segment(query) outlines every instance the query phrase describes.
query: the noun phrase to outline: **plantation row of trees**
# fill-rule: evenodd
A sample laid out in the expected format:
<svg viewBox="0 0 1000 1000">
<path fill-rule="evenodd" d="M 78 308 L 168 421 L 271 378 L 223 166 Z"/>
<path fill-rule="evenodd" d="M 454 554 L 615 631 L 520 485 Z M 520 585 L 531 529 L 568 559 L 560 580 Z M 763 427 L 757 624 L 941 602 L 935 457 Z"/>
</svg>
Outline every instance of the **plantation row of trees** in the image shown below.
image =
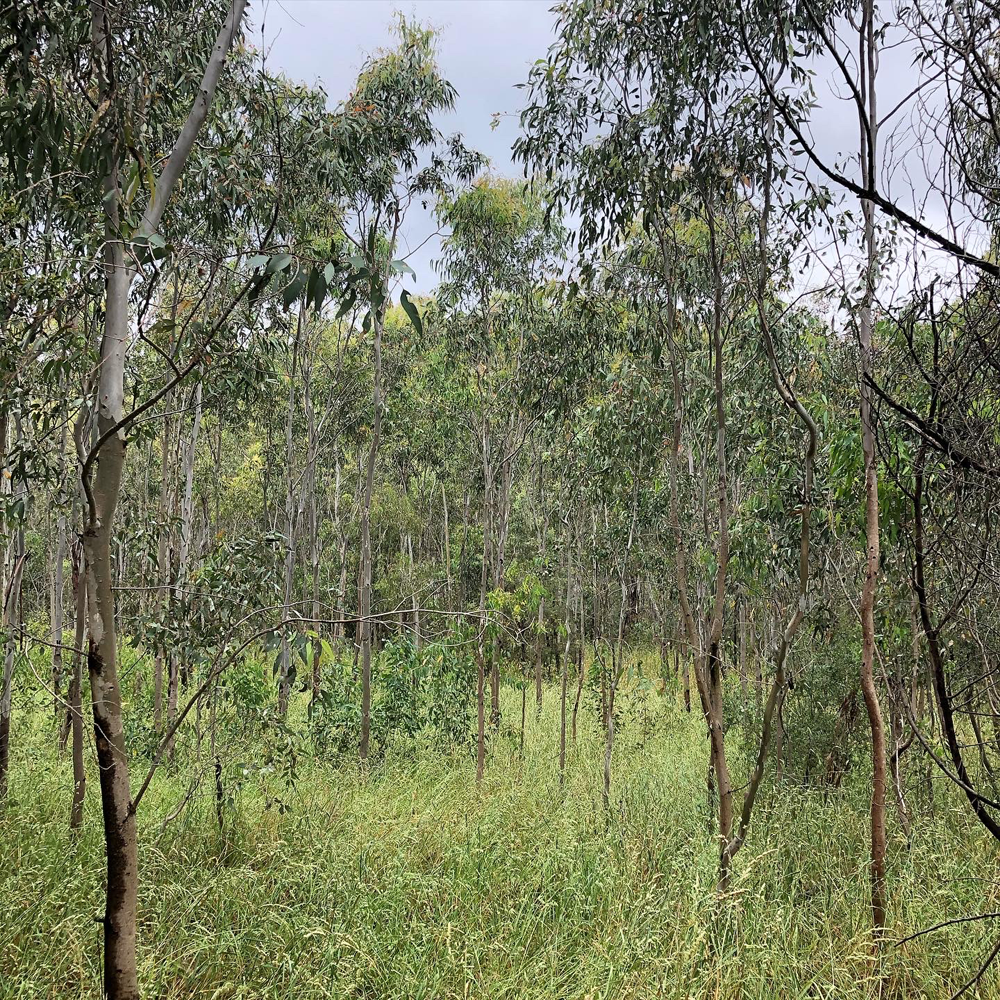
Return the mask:
<svg viewBox="0 0 1000 1000">
<path fill-rule="evenodd" d="M 956 783 L 987 835 L 1000 840 L 996 488 L 1000 457 L 995 236 L 998 154 L 995 16 L 976 0 L 884 10 L 861 5 L 686 4 L 669 0 L 564 0 L 553 48 L 530 72 L 516 153 L 526 177 L 502 178 L 440 124 L 457 97 L 436 63 L 434 32 L 401 17 L 393 46 L 368 58 L 350 95 L 330 110 L 326 95 L 262 69 L 242 2 L 59 2 L 13 4 L 3 12 L 3 334 L 0 343 L 4 666 L 0 716 L 0 797 L 30 707 L 44 698 L 55 738 L 72 747 L 71 827 L 82 823 L 87 755 L 97 752 L 107 858 L 103 989 L 116 1000 L 137 997 L 138 822 L 155 772 L 209 742 L 220 828 L 225 825 L 227 747 L 248 725 L 269 733 L 289 782 L 302 744 L 347 766 L 371 767 L 399 732 L 432 731 L 482 776 L 493 744 L 547 697 L 559 697 L 561 774 L 579 725 L 598 726 L 604 742 L 603 804 L 613 822 L 616 722 L 651 683 L 706 719 L 706 782 L 724 895 L 762 788 L 789 778 L 837 787 L 849 766 L 871 775 L 871 917 L 877 938 L 886 922 L 886 842 L 930 809 L 932 768 Z M 414 297 L 400 236 L 418 203 L 433 207 L 442 231 L 436 294 Z M 816 67 L 835 81 L 857 123 L 857 145 L 835 160 L 811 136 Z M 885 109 L 879 103 L 879 57 L 902 46 L 916 56 L 915 88 Z M 521 719 L 502 718 L 501 689 L 520 691 Z M 903 197 L 899 177 L 923 172 L 927 183 Z M 901 142 L 901 121 L 921 142 Z"/>
</svg>

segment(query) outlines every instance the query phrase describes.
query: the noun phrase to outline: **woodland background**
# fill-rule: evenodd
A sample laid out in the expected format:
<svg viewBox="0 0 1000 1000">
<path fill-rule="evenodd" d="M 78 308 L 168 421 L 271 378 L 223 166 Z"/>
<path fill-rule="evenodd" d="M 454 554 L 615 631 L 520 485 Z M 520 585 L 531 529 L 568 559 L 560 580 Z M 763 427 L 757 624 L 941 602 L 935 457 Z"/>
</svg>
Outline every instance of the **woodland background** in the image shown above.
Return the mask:
<svg viewBox="0 0 1000 1000">
<path fill-rule="evenodd" d="M 0 221 L 0 522 L 3 526 L 0 739 L 0 997 L 888 997 L 988 995 L 997 988 L 996 844 L 1000 840 L 997 519 L 1000 436 L 997 229 L 1000 153 L 997 10 L 989 2 L 692 4 L 676 0 L 566 0 L 556 6 L 556 40 L 523 81 L 517 177 L 500 177 L 446 125 L 459 97 L 438 66 L 435 30 L 401 14 L 344 97 L 272 73 L 248 33 L 258 12 L 242 1 L 60 0 L 5 4 L 0 22 Z M 440 224 L 435 293 L 417 297 L 400 236 L 418 206 Z M 826 157 L 817 80 L 841 94 L 832 112 L 857 119 L 857 146 Z M 911 54 L 913 87 L 883 108 L 879 56 Z"/>
</svg>

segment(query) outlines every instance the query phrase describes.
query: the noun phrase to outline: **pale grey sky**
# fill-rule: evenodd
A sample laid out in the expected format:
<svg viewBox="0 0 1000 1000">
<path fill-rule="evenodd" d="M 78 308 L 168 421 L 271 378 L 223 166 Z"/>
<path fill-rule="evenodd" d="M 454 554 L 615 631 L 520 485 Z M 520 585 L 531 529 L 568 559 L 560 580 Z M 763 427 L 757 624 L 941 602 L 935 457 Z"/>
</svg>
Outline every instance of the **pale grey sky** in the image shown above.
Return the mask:
<svg viewBox="0 0 1000 1000">
<path fill-rule="evenodd" d="M 462 132 L 467 145 L 489 156 L 495 174 L 520 176 L 522 170 L 510 162 L 510 147 L 516 135 L 523 93 L 514 86 L 526 81 L 530 64 L 544 56 L 552 39 L 553 16 L 549 11 L 552 0 L 315 0 L 268 0 L 252 9 L 252 31 L 267 53 L 269 69 L 280 69 L 291 78 L 309 84 L 321 83 L 333 106 L 347 96 L 367 54 L 392 42 L 390 30 L 396 10 L 439 29 L 439 62 L 444 75 L 459 91 L 455 111 L 438 121 L 443 133 Z M 433 239 L 408 260 L 417 273 L 411 291 L 428 292 L 438 283 L 430 263 L 438 248 Z M 433 219 L 416 205 L 404 236 L 410 249 L 417 246 L 436 230 Z M 493 114 L 503 115 L 496 130 L 490 129 Z"/>
<path fill-rule="evenodd" d="M 553 39 L 554 16 L 549 9 L 554 0 L 262 0 L 251 8 L 252 35 L 267 54 L 268 66 L 304 83 L 323 85 L 332 107 L 346 97 L 368 53 L 392 43 L 391 27 L 397 10 L 439 30 L 439 66 L 458 92 L 455 111 L 439 119 L 443 133 L 462 132 L 467 145 L 488 155 L 496 174 L 520 177 L 522 170 L 510 161 L 510 147 L 518 132 L 518 115 L 526 94 L 515 86 L 526 81 L 531 64 L 545 55 Z M 859 125 L 838 72 L 830 59 L 816 63 L 818 108 L 814 111 L 811 131 L 820 154 L 833 161 L 846 152 L 848 173 L 854 173 Z M 892 157 L 894 179 L 884 178 L 884 188 L 936 226 L 946 222 L 937 203 L 922 204 L 927 182 L 920 176 L 923 166 L 906 147 L 912 145 L 912 129 L 921 116 L 921 107 L 908 104 L 883 131 L 881 145 L 896 145 L 889 134 L 893 126 L 901 127 L 896 139 L 903 151 Z M 415 205 L 404 231 L 402 254 L 418 274 L 407 283 L 411 291 L 427 293 L 438 283 L 430 262 L 439 254 L 433 216 Z M 916 77 L 910 50 L 888 48 L 883 54 L 879 77 L 879 108 L 891 108 L 911 89 Z M 830 256 L 820 249 L 805 285 L 823 285 Z M 501 115 L 498 128 L 490 128 L 495 112 Z"/>
</svg>

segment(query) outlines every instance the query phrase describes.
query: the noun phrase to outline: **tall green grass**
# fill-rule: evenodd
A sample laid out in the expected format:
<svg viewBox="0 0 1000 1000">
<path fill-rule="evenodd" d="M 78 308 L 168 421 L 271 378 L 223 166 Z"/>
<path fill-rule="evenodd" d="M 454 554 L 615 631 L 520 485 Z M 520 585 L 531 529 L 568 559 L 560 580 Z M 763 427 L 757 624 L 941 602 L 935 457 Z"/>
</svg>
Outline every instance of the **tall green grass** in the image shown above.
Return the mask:
<svg viewBox="0 0 1000 1000">
<path fill-rule="evenodd" d="M 716 852 L 710 833 L 705 778 L 707 748 L 703 723 L 681 711 L 676 691 L 649 695 L 648 709 L 624 722 L 614 758 L 611 815 L 601 808 L 601 739 L 589 708 L 581 708 L 580 738 L 570 750 L 564 786 L 558 780 L 558 692 L 549 688 L 539 719 L 530 705 L 524 755 L 512 730 L 495 739 L 482 788 L 475 787 L 473 758 L 463 753 L 444 754 L 423 738 L 398 743 L 367 773 L 302 756 L 291 790 L 278 775 L 246 781 L 225 809 L 226 833 L 217 830 L 211 771 L 176 820 L 162 825 L 190 786 L 197 764 L 191 747 L 156 777 L 140 811 L 140 975 L 145 997 L 261 1000 L 331 998 L 783 998 L 947 997 L 974 973 L 1000 928 L 988 921 L 941 930 L 896 948 L 894 939 L 944 919 L 997 908 L 997 854 L 957 796 L 940 785 L 935 816 L 917 816 L 911 849 L 893 829 L 889 871 L 890 939 L 875 958 L 869 931 L 866 776 L 858 766 L 840 791 L 829 794 L 769 776 L 746 846 L 737 859 L 732 895 L 721 902 L 714 896 Z M 0 999 L 99 997 L 103 846 L 96 774 L 90 773 L 85 828 L 77 840 L 69 835 L 70 765 L 54 748 L 48 712 L 40 701 L 16 713 L 10 799 L 0 822 Z M 227 761 L 228 774 L 263 751 L 252 739 Z M 1000 978 L 991 970 L 977 995 L 1000 996 Z M 519 695 L 508 691 L 507 720 L 520 721 Z M 728 737 L 740 771 L 739 733 Z"/>
</svg>

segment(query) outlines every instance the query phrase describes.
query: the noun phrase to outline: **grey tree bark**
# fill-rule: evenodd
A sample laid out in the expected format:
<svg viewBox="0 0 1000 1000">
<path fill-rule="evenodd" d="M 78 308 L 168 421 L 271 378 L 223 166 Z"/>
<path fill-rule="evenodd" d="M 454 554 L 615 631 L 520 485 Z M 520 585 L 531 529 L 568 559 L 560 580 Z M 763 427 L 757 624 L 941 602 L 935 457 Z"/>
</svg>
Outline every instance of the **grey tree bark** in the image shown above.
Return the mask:
<svg viewBox="0 0 1000 1000">
<path fill-rule="evenodd" d="M 284 618 L 288 618 L 292 606 L 296 552 L 297 530 L 294 449 L 294 419 L 296 407 L 296 385 L 303 318 L 303 309 L 299 307 L 292 347 L 292 360 L 289 376 L 285 430 L 285 467 L 286 479 L 285 502 L 285 547 L 283 588 Z M 290 686 L 291 654 L 287 628 L 282 635 L 280 651 L 278 689 L 278 713 L 283 719 L 287 712 Z"/>
<path fill-rule="evenodd" d="M 0 618 L 1 632 L 6 637 L 2 681 L 0 685 L 0 804 L 6 799 L 8 784 L 10 735 L 14 672 L 19 642 L 21 584 L 26 557 L 24 524 L 23 517 L 14 528 L 4 557 L 4 565 L 10 565 L 10 578 L 4 586 L 4 574 L 0 574 L 0 596 L 3 602 Z M 11 493 L 15 496 L 20 495 L 24 503 L 27 499 L 26 485 L 22 480 L 11 481 Z M 20 415 L 15 417 L 16 437 L 19 442 L 23 439 L 23 427 Z M 6 454 L 6 440 L 0 442 L 0 453 Z M 5 439 L 7 432 L 4 420 L 3 433 Z"/>
<path fill-rule="evenodd" d="M 62 714 L 63 706 L 60 695 L 63 677 L 64 582 L 64 564 L 66 551 L 67 525 L 64 508 L 61 503 L 56 522 L 56 536 L 53 556 L 51 613 L 52 677 L 53 710 L 57 733 Z M 64 479 L 67 434 L 65 423 L 61 429 L 59 453 L 59 481 Z"/>
<path fill-rule="evenodd" d="M 858 315 L 860 350 L 859 390 L 860 420 L 865 480 L 866 566 L 860 605 L 862 639 L 861 686 L 869 721 L 873 767 L 871 805 L 871 899 L 874 931 L 877 938 L 883 933 L 886 917 L 886 832 L 885 809 L 886 775 L 886 742 L 880 702 L 874 679 L 875 633 L 874 609 L 880 558 L 879 505 L 872 394 L 868 379 L 872 363 L 873 308 L 877 259 L 874 223 L 874 206 L 870 200 L 862 199 L 864 249 L 866 256 L 865 289 Z M 860 154 L 864 187 L 869 190 L 874 188 L 877 151 L 876 77 L 877 57 L 873 0 L 865 0 L 862 13 L 860 54 L 862 59 L 860 70 L 861 95 L 864 102 L 862 126 L 860 130 Z"/>
<path fill-rule="evenodd" d="M 87 500 L 83 538 L 89 625 L 88 666 L 101 789 L 107 862 L 107 881 L 104 920 L 104 991 L 109 1000 L 139 1000 L 136 951 L 138 868 L 135 812 L 132 805 L 117 664 L 117 640 L 111 558 L 115 519 L 125 459 L 125 355 L 130 341 L 128 299 L 134 268 L 126 263 L 119 208 L 121 196 L 117 166 L 123 140 L 110 118 L 103 131 L 110 167 L 103 180 L 105 311 L 104 329 L 100 347 L 97 404 L 98 439 L 80 473 Z M 189 114 L 159 176 L 135 237 L 154 235 L 207 114 L 229 50 L 243 16 L 245 0 L 233 0 L 217 38 Z M 107 4 L 91 0 L 91 49 L 101 104 L 117 99 L 114 67 L 109 64 L 112 31 Z"/>
<path fill-rule="evenodd" d="M 76 614 L 68 704 L 72 737 L 73 792 L 69 828 L 75 832 L 82 826 L 86 779 L 84 763 L 83 731 L 82 680 L 83 645 L 86 629 L 87 606 L 86 591 L 86 576 L 83 564 L 84 556 L 82 542 L 76 542 L 72 549 L 72 577 Z"/>
<path fill-rule="evenodd" d="M 361 637 L 361 660 L 362 702 L 360 756 L 362 763 L 368 760 L 370 746 L 372 624 L 371 619 L 373 576 L 371 539 L 371 514 L 375 467 L 380 441 L 383 403 L 382 398 L 382 340 L 384 320 L 384 306 L 375 311 L 373 356 L 374 362 L 374 376 L 372 397 L 373 407 L 373 425 L 366 466 L 364 496 L 361 514 L 361 573 L 359 599 L 359 609 Z"/>
</svg>

